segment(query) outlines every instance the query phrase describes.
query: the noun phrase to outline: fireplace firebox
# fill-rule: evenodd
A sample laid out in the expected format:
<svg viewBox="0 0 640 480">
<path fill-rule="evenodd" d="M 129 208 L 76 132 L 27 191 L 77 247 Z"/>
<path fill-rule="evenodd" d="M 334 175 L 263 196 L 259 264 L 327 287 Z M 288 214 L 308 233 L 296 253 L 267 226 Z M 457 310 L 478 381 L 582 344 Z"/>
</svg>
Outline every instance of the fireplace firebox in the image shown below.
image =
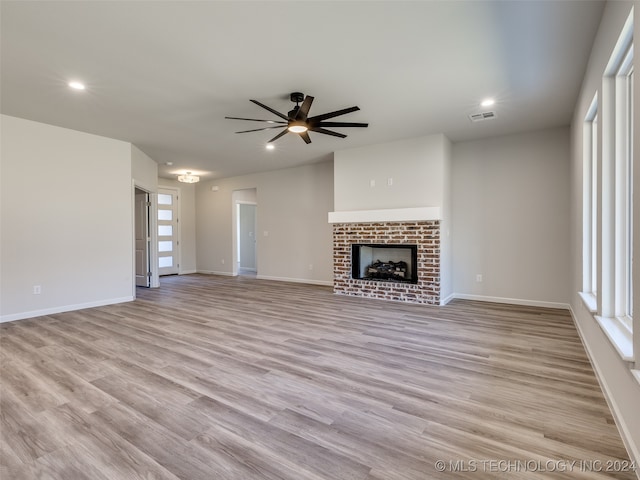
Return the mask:
<svg viewBox="0 0 640 480">
<path fill-rule="evenodd" d="M 414 284 L 418 283 L 417 260 L 417 245 L 399 244 L 352 244 L 351 260 L 352 270 L 352 278 L 356 279 L 386 282 L 409 283 Z"/>
</svg>

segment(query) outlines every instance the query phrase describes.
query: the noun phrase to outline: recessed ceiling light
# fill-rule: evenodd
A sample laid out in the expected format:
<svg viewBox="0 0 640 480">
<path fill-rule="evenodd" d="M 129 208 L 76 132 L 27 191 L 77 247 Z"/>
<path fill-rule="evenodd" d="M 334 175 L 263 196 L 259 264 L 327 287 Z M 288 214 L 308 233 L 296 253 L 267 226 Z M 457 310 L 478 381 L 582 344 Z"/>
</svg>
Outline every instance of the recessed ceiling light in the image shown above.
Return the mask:
<svg viewBox="0 0 640 480">
<path fill-rule="evenodd" d="M 484 99 L 481 103 L 481 106 L 486 107 L 491 106 L 495 104 L 495 100 L 491 98 L 486 98 L 488 99 Z"/>
<path fill-rule="evenodd" d="M 76 90 L 85 90 L 85 85 L 80 82 L 76 81 L 72 81 L 68 83 L 68 85 L 69 87 Z"/>
<path fill-rule="evenodd" d="M 266 147 L 266 149 L 271 150 L 275 149 L 275 146 L 272 144 L 267 144 Z"/>
</svg>

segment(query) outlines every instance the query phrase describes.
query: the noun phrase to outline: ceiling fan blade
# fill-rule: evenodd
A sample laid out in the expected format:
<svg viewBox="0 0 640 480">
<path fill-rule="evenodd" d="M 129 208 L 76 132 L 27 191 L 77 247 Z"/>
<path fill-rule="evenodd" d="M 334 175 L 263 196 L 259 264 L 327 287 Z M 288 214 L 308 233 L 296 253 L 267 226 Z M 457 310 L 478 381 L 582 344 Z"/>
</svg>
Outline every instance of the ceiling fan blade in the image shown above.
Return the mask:
<svg viewBox="0 0 640 480">
<path fill-rule="evenodd" d="M 352 107 L 340 110 L 319 115 L 309 118 L 309 122 L 319 122 L 323 120 L 331 118 L 360 110 L 357 106 Z"/>
<path fill-rule="evenodd" d="M 296 113 L 295 120 L 302 120 L 307 118 L 310 108 L 314 100 L 314 96 L 307 95 L 299 108 Z"/>
<path fill-rule="evenodd" d="M 260 131 L 270 129 L 278 128 L 282 128 L 285 126 L 281 125 L 277 125 L 277 126 L 266 127 L 257 129 L 253 129 L 249 130 L 234 132 L 237 133 L 244 133 Z"/>
<path fill-rule="evenodd" d="M 347 135 L 329 130 L 322 128 L 318 127 L 314 127 L 309 130 L 315 132 L 334 136 L 342 138 L 346 138 L 348 136 Z"/>
<path fill-rule="evenodd" d="M 363 123 L 343 122 L 321 122 L 314 124 L 320 127 L 368 127 L 368 123 Z"/>
<path fill-rule="evenodd" d="M 266 143 L 270 143 L 273 142 L 281 137 L 287 133 L 288 133 L 288 129 L 285 128 L 285 129 L 273 138 Z"/>
<path fill-rule="evenodd" d="M 256 100 L 249 100 L 254 103 L 258 105 L 274 114 L 283 119 L 287 121 L 290 119 L 285 115 L 267 106 Z"/>
<path fill-rule="evenodd" d="M 269 120 L 253 119 L 249 118 L 231 117 L 225 117 L 225 119 L 232 119 L 241 120 L 252 121 L 263 122 L 272 123 L 285 124 L 288 122 L 281 121 Z"/>
<path fill-rule="evenodd" d="M 304 140 L 306 144 L 310 144 L 311 142 L 311 140 L 307 131 L 299 133 L 300 137 Z"/>
</svg>

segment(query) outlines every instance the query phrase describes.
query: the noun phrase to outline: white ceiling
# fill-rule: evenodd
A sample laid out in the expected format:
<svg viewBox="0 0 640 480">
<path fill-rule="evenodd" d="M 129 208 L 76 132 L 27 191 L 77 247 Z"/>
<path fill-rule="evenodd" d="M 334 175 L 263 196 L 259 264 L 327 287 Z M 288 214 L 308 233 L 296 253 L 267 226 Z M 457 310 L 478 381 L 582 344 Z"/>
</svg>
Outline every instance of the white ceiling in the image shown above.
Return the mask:
<svg viewBox="0 0 640 480">
<path fill-rule="evenodd" d="M 190 170 L 210 178 L 243 174 L 315 162 L 329 158 L 337 150 L 443 132 L 454 142 L 569 124 L 604 3 L 596 1 L 282 1 L 69 1 L 1 1 L 1 113 L 132 142 L 160 164 L 160 175 L 175 179 L 175 173 Z M 234 132 L 262 126 L 258 123 L 223 119 L 227 116 L 278 119 L 248 100 L 255 99 L 285 113 L 293 106 L 288 97 L 292 90 L 315 96 L 310 116 L 356 105 L 362 110 L 332 120 L 370 123 L 369 128 L 334 128 L 347 136 L 346 140 L 311 132 L 312 144 L 306 145 L 295 133 L 279 138 L 272 152 L 263 147 L 279 130 L 240 134 Z M 478 103 L 488 96 L 496 98 L 496 120 L 471 123 L 467 115 L 484 110 Z M 87 83 L 86 92 L 70 91 L 66 82 L 76 79 Z"/>
</svg>

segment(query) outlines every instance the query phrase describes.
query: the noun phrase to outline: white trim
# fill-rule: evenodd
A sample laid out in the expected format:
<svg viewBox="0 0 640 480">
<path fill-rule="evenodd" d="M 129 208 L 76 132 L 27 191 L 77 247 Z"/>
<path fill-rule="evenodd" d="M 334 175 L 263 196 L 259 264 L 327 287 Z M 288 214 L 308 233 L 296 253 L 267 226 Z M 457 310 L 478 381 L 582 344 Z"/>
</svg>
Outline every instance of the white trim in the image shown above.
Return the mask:
<svg viewBox="0 0 640 480">
<path fill-rule="evenodd" d="M 440 305 L 442 306 L 446 305 L 452 300 L 457 297 L 455 293 L 453 293 L 451 294 L 445 298 L 440 300 Z"/>
<path fill-rule="evenodd" d="M 172 186 L 159 186 L 155 199 L 155 220 L 156 224 L 154 232 L 155 234 L 155 246 L 157 254 L 155 266 L 159 276 L 165 275 L 180 274 L 180 269 L 182 254 L 182 239 L 181 232 L 182 226 L 181 222 L 182 216 L 182 191 L 180 187 Z M 175 233 L 173 236 L 176 242 L 174 256 L 174 267 L 159 267 L 158 260 L 160 256 L 158 248 L 158 236 L 157 232 L 158 212 L 159 208 L 158 203 L 158 195 L 171 193 L 174 202 L 172 208 L 175 215 Z M 175 269 L 175 272 L 165 273 L 159 271 L 163 269 Z"/>
<path fill-rule="evenodd" d="M 131 267 L 132 270 L 131 279 L 132 277 L 131 294 L 134 299 L 136 295 L 137 280 L 136 279 L 136 203 L 135 199 L 136 183 L 135 178 L 130 181 L 132 186 L 131 191 L 131 204 L 130 206 L 132 214 L 131 217 L 131 232 L 132 236 L 131 240 L 132 244 L 132 248 Z"/>
<path fill-rule="evenodd" d="M 135 190 L 137 189 L 147 193 L 150 206 L 148 210 L 148 215 L 149 229 L 148 234 L 150 238 L 149 245 L 149 268 L 151 275 L 149 288 L 159 288 L 158 261 L 157 218 L 157 193 L 142 186 L 140 186 L 135 179 L 133 180 L 132 197 L 133 233 L 133 273 L 133 289 L 132 293 L 134 300 L 136 297 L 136 279 L 135 236 L 136 217 L 135 210 Z"/>
<path fill-rule="evenodd" d="M 117 298 L 96 301 L 79 304 L 61 306 L 38 310 L 0 316 L 0 323 L 31 318 L 48 315 L 103 306 L 133 301 L 135 298 L 132 296 L 126 296 Z"/>
<path fill-rule="evenodd" d="M 341 211 L 328 213 L 328 223 L 356 223 L 379 222 L 410 221 L 417 221 L 442 220 L 441 207 L 419 207 L 417 208 L 383 209 L 377 210 Z"/>
<path fill-rule="evenodd" d="M 233 276 L 238 276 L 233 274 L 233 272 L 221 271 L 216 271 L 202 270 L 198 269 L 195 273 L 201 274 L 212 275 Z"/>
<path fill-rule="evenodd" d="M 180 270 L 179 275 L 184 275 L 200 273 L 195 269 L 190 269 L 188 270 L 181 271 Z"/>
<path fill-rule="evenodd" d="M 320 280 L 306 279 L 283 277 L 267 276 L 261 275 L 257 275 L 256 278 L 260 280 L 267 280 L 289 282 L 296 283 L 300 283 L 324 286 L 333 286 L 333 281 L 326 281 Z"/>
<path fill-rule="evenodd" d="M 157 185 L 153 186 L 154 185 L 147 185 L 144 183 L 134 178 L 133 179 L 133 184 L 138 188 L 147 192 L 148 193 L 157 193 Z"/>
<path fill-rule="evenodd" d="M 284 277 L 266 276 L 262 275 L 256 275 L 256 279 L 260 280 L 283 281 L 283 282 L 300 283 L 316 285 L 325 286 L 332 286 L 334 281 L 327 281 L 307 279 L 294 278 Z M 211 275 L 234 276 L 239 276 L 230 272 L 199 270 L 195 273 Z"/>
<path fill-rule="evenodd" d="M 468 294 L 454 293 L 448 299 L 452 298 L 470 300 L 519 305 L 541 307 L 545 308 L 570 309 L 569 304 L 565 303 L 543 301 L 511 298 Z"/>
<path fill-rule="evenodd" d="M 232 204 L 232 222 L 233 226 L 232 241 L 233 275 L 238 275 L 241 269 L 240 264 L 241 259 L 239 258 L 241 253 L 239 250 L 240 210 L 240 205 L 252 205 L 256 207 L 255 212 L 255 224 L 254 239 L 255 247 L 254 251 L 256 268 L 252 269 L 245 269 L 243 270 L 257 272 L 258 258 L 258 204 L 257 202 L 241 200 L 235 200 Z M 242 190 L 234 190 L 232 193 L 232 198 L 236 191 L 237 192 Z M 257 194 L 257 186 L 255 189 Z"/>
<path fill-rule="evenodd" d="M 628 52 L 629 48 L 633 46 L 634 20 L 634 7 L 632 7 L 619 36 L 603 75 L 607 76 L 614 76 L 624 62 Z"/>
<path fill-rule="evenodd" d="M 150 247 L 151 257 L 151 263 L 150 267 L 152 274 L 150 288 L 157 288 L 160 286 L 159 279 L 158 252 L 158 217 L 157 192 L 151 192 L 149 195 L 151 204 L 149 213 L 150 217 L 149 219 L 151 243 Z"/>
<path fill-rule="evenodd" d="M 606 335 L 611 344 L 613 345 L 624 362 L 633 362 L 634 358 L 633 353 L 633 346 L 631 333 L 622 322 L 620 319 L 613 317 L 604 317 L 595 315 L 595 319 Z"/>
<path fill-rule="evenodd" d="M 635 461 L 636 465 L 640 464 L 640 447 L 632 441 L 632 437 L 627 426 L 624 422 L 617 403 L 614 396 L 610 394 L 610 390 L 606 381 L 606 377 L 602 373 L 598 365 L 594 360 L 595 357 L 586 341 L 580 325 L 572 308 L 569 307 L 570 314 L 579 336 L 602 391 L 606 402 L 614 418 L 614 421 L 631 461 Z M 636 470 L 636 474 L 640 480 L 640 470 Z"/>
<path fill-rule="evenodd" d="M 597 312 L 597 300 L 594 294 L 589 292 L 578 292 L 578 294 L 589 311 L 594 314 Z"/>
</svg>

